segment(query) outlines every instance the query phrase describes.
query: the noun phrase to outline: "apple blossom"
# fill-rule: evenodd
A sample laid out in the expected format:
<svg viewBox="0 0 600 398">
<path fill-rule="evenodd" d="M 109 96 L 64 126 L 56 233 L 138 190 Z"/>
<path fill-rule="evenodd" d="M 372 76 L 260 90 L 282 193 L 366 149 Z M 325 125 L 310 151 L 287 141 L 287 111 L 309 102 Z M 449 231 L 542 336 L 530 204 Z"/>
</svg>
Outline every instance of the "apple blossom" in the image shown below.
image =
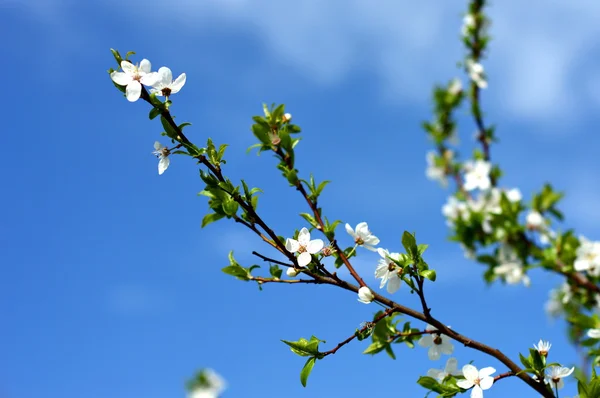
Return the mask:
<svg viewBox="0 0 600 398">
<path fill-rule="evenodd" d="M 534 347 L 542 356 L 546 357 L 552 345 L 549 341 L 543 341 L 541 338 L 536 346 L 534 343 Z"/>
<path fill-rule="evenodd" d="M 589 338 L 596 339 L 600 339 L 600 329 L 596 328 L 597 329 L 591 329 L 587 331 L 587 335 Z"/>
<path fill-rule="evenodd" d="M 466 172 L 465 176 L 464 189 L 470 191 L 475 189 L 486 190 L 491 187 L 490 173 L 491 169 L 491 165 L 489 162 L 482 160 L 478 160 L 474 161 L 469 161 L 465 163 L 465 168 Z"/>
<path fill-rule="evenodd" d="M 445 378 L 450 375 L 462 375 L 462 371 L 457 369 L 458 363 L 456 358 L 452 357 L 447 360 L 444 370 L 434 369 L 428 369 L 427 376 L 437 379 L 441 384 Z"/>
<path fill-rule="evenodd" d="M 157 156 L 159 159 L 158 167 L 158 171 L 159 175 L 162 175 L 170 165 L 170 161 L 169 156 L 170 152 L 168 148 L 163 146 L 157 141 L 154 144 L 155 151 L 152 153 Z"/>
<path fill-rule="evenodd" d="M 488 85 L 485 79 L 484 74 L 484 68 L 481 64 L 470 59 L 469 58 L 466 62 L 467 71 L 472 81 L 481 89 L 485 89 Z"/>
<path fill-rule="evenodd" d="M 400 287 L 401 280 L 400 275 L 402 270 L 393 260 L 399 261 L 402 256 L 398 253 L 389 253 L 387 249 L 378 248 L 377 251 L 382 258 L 379 260 L 379 264 L 375 271 L 375 278 L 381 278 L 380 288 L 382 289 L 387 282 L 387 290 L 390 294 L 396 292 Z"/>
<path fill-rule="evenodd" d="M 522 195 L 519 189 L 518 188 L 515 188 L 505 191 L 505 194 L 507 198 L 510 202 L 518 202 L 522 200 Z"/>
<path fill-rule="evenodd" d="M 499 265 L 494 268 L 494 274 L 495 274 L 501 277 L 509 284 L 516 284 L 522 282 L 526 286 L 530 285 L 530 278 L 525 274 L 522 261 L 521 260 L 513 249 L 506 245 L 501 245 L 499 249 L 497 258 Z"/>
<path fill-rule="evenodd" d="M 530 211 L 526 217 L 526 224 L 527 228 L 532 229 L 540 229 L 544 227 L 545 225 L 545 221 L 542 215 L 538 212 L 534 210 Z"/>
<path fill-rule="evenodd" d="M 116 84 L 126 87 L 126 97 L 128 101 L 133 102 L 137 101 L 140 97 L 142 90 L 142 84 L 147 85 L 152 85 L 155 81 L 156 77 L 154 73 L 151 72 L 151 62 L 144 58 L 139 65 L 134 65 L 130 62 L 125 60 L 121 62 L 121 66 L 122 72 L 115 71 L 110 74 L 111 78 Z"/>
<path fill-rule="evenodd" d="M 364 286 L 358 290 L 358 301 L 365 304 L 369 304 L 370 303 L 374 300 L 374 296 L 372 292 L 368 287 Z"/>
<path fill-rule="evenodd" d="M 313 260 L 311 255 L 319 252 L 324 247 L 324 242 L 320 239 L 310 240 L 310 233 L 307 228 L 303 227 L 299 233 L 297 240 L 289 238 L 286 241 L 285 246 L 288 251 L 292 253 L 300 253 L 297 259 L 299 267 L 305 267 Z"/>
<path fill-rule="evenodd" d="M 594 276 L 600 276 L 600 242 L 592 242 L 582 236 L 580 238 L 580 245 L 576 251 L 577 258 L 575 260 L 574 265 L 575 271 L 587 271 Z"/>
<path fill-rule="evenodd" d="M 479 371 L 474 365 L 466 364 L 462 369 L 465 379 L 456 381 L 457 386 L 464 389 L 468 389 L 472 388 L 470 396 L 472 398 L 479 398 L 483 397 L 483 391 L 489 389 L 493 385 L 494 379 L 491 375 L 497 371 L 492 367 L 483 368 Z"/>
<path fill-rule="evenodd" d="M 367 249 L 372 251 L 376 251 L 375 245 L 376 245 L 380 242 L 379 238 L 378 238 L 371 233 L 366 222 L 362 222 L 357 225 L 355 231 L 348 223 L 345 226 L 347 233 L 351 235 L 357 245 L 362 246 Z"/>
<path fill-rule="evenodd" d="M 546 369 L 546 375 L 545 382 L 550 385 L 553 389 L 560 389 L 564 387 L 564 382 L 562 379 L 570 375 L 574 371 L 574 367 L 570 368 L 559 366 L 551 366 Z"/>
<path fill-rule="evenodd" d="M 167 67 L 160 67 L 156 75 L 156 81 L 152 84 L 151 93 L 155 93 L 159 96 L 164 96 L 168 98 L 170 95 L 179 92 L 184 85 L 186 81 L 186 74 L 184 73 L 180 74 L 174 82 L 172 76 L 172 71 Z"/>
<path fill-rule="evenodd" d="M 463 24 L 461 28 L 461 32 L 463 36 L 468 36 L 471 29 L 475 28 L 475 18 L 473 14 L 466 14 L 463 18 Z"/>
<path fill-rule="evenodd" d="M 441 354 L 450 355 L 453 353 L 454 347 L 451 343 L 449 337 L 446 336 L 439 333 L 429 333 L 422 336 L 418 343 L 422 347 L 429 348 L 428 352 L 428 356 L 430 360 L 437 360 L 441 358 Z M 428 324 L 425 331 L 430 331 L 437 330 L 436 328 Z"/>
<path fill-rule="evenodd" d="M 428 165 L 426 171 L 426 177 L 431 180 L 435 181 L 439 181 L 443 186 L 447 186 L 447 182 L 445 168 L 436 164 L 436 153 L 433 151 L 429 151 L 426 156 L 427 163 Z"/>
<path fill-rule="evenodd" d="M 449 93 L 454 96 L 459 94 L 462 90 L 462 83 L 460 79 L 456 78 L 454 78 L 451 82 L 448 88 L 448 93 Z"/>
</svg>

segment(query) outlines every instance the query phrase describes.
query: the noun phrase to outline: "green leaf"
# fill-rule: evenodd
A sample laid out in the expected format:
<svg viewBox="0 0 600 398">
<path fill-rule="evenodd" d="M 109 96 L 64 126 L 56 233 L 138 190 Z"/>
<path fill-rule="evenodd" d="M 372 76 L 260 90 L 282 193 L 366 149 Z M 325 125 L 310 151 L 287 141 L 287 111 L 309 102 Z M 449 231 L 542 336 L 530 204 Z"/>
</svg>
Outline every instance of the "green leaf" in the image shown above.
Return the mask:
<svg viewBox="0 0 600 398">
<path fill-rule="evenodd" d="M 322 354 L 318 350 L 318 343 L 323 342 L 314 336 L 312 336 L 310 340 L 306 340 L 305 338 L 301 338 L 297 341 L 292 341 L 280 340 L 289 346 L 294 353 L 301 356 L 314 356 L 318 357 Z"/>
<path fill-rule="evenodd" d="M 280 279 L 281 275 L 282 275 L 282 271 L 277 264 L 272 264 L 269 270 L 271 275 L 275 278 Z"/>
<path fill-rule="evenodd" d="M 221 272 L 227 273 L 225 274 L 231 275 L 243 280 L 249 280 L 248 275 L 248 271 L 244 268 L 238 265 L 229 265 L 231 266 L 224 267 Z"/>
<path fill-rule="evenodd" d="M 120 54 L 117 50 L 111 48 L 110 50 L 120 68 L 120 65 L 123 60 L 123 59 Z"/>
<path fill-rule="evenodd" d="M 369 354 L 373 355 L 378 353 L 384 350 L 387 344 L 383 342 L 379 341 L 375 341 L 367 347 L 368 348 L 363 351 L 363 354 Z"/>
<path fill-rule="evenodd" d="M 432 281 L 432 282 L 436 280 L 436 274 L 435 270 L 429 269 L 424 270 L 420 271 L 420 275 L 423 277 L 428 279 Z"/>
<path fill-rule="evenodd" d="M 176 138 L 179 134 L 179 133 L 169 122 L 165 117 L 161 115 L 161 123 L 167 135 L 168 136 L 173 139 L 177 139 Z"/>
<path fill-rule="evenodd" d="M 237 211 L 239 207 L 238 203 L 233 200 L 234 199 L 230 199 L 223 202 L 222 207 L 225 214 L 231 217 L 235 215 L 236 215 Z"/>
<path fill-rule="evenodd" d="M 149 113 L 149 119 L 151 120 L 155 118 L 161 114 L 161 110 L 158 108 L 152 108 Z"/>
<path fill-rule="evenodd" d="M 414 259 L 414 255 L 419 253 L 418 252 L 418 248 L 417 246 L 415 237 L 410 233 L 406 231 L 404 231 L 402 237 L 402 244 L 409 255 L 410 254 Z"/>
<path fill-rule="evenodd" d="M 207 214 L 202 220 L 201 227 L 203 228 L 209 224 L 213 222 L 217 221 L 224 217 L 224 215 L 213 213 L 209 214 Z"/>
<path fill-rule="evenodd" d="M 318 224 L 314 217 L 311 215 L 307 213 L 300 213 L 299 215 L 305 219 L 310 225 L 316 228 Z"/>
<path fill-rule="evenodd" d="M 300 379 L 303 386 L 306 387 L 307 380 L 313 368 L 317 358 L 316 357 L 312 357 L 308 359 L 303 368 L 300 375 Z"/>
</svg>

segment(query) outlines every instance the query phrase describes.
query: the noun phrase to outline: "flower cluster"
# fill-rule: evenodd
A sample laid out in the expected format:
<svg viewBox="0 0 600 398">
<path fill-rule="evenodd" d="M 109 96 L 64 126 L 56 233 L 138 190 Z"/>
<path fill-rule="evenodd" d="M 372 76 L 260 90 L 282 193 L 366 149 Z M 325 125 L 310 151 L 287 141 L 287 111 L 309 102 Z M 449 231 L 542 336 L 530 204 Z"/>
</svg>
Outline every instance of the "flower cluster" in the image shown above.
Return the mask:
<svg viewBox="0 0 600 398">
<path fill-rule="evenodd" d="M 167 67 L 162 67 L 156 72 L 151 72 L 151 62 L 144 58 L 139 65 L 134 65 L 129 61 L 123 60 L 120 64 L 122 71 L 115 71 L 110 74 L 111 79 L 118 85 L 125 87 L 126 98 L 131 102 L 135 102 L 140 98 L 142 91 L 142 85 L 151 87 L 150 92 L 159 96 L 163 96 L 167 97 L 180 91 L 186 81 L 186 74 L 182 73 L 178 78 L 173 81 L 171 70 Z"/>
<path fill-rule="evenodd" d="M 574 267 L 576 271 L 586 271 L 593 276 L 600 276 L 600 241 L 590 241 L 581 235 L 580 240 L 580 245 L 577 249 L 576 253 L 577 257 L 574 263 Z"/>
</svg>

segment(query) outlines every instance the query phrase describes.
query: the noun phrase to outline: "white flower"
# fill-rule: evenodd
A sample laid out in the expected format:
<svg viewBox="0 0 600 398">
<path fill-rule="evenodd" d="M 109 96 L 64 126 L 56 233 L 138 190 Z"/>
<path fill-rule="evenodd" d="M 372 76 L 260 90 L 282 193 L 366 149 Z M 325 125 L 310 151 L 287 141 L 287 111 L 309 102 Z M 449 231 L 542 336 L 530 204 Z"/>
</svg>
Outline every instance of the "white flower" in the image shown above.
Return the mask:
<svg viewBox="0 0 600 398">
<path fill-rule="evenodd" d="M 372 292 L 368 287 L 364 286 L 358 290 L 358 301 L 363 302 L 361 303 L 367 304 L 371 303 L 374 299 L 374 296 Z"/>
<path fill-rule="evenodd" d="M 468 208 L 467 204 L 463 201 L 459 201 L 456 197 L 450 196 L 445 204 L 442 208 L 442 213 L 448 220 L 447 222 L 450 227 L 453 221 L 457 220 L 459 218 L 465 218 L 468 214 Z"/>
<path fill-rule="evenodd" d="M 463 24 L 461 30 L 462 35 L 467 37 L 471 29 L 475 27 L 475 17 L 471 14 L 466 14 L 463 18 Z"/>
<path fill-rule="evenodd" d="M 549 341 L 543 341 L 541 338 L 536 346 L 536 344 L 534 344 L 534 348 L 543 356 L 547 356 L 548 353 L 552 345 Z"/>
<path fill-rule="evenodd" d="M 491 181 L 489 176 L 491 169 L 491 165 L 489 162 L 482 160 L 472 161 L 466 162 L 465 167 L 466 170 L 464 187 L 466 191 L 470 191 L 475 189 L 486 190 L 491 187 Z"/>
<path fill-rule="evenodd" d="M 169 157 L 168 157 L 170 153 L 168 148 L 163 146 L 157 141 L 154 144 L 155 151 L 152 153 L 159 158 L 158 168 L 158 172 L 161 176 L 168 167 L 169 167 L 170 161 Z"/>
<path fill-rule="evenodd" d="M 379 260 L 379 264 L 375 271 L 375 278 L 381 278 L 380 289 L 387 283 L 387 291 L 392 294 L 400 288 L 401 280 L 399 273 L 401 269 L 393 260 L 399 261 L 402 256 L 398 253 L 389 253 L 386 249 L 378 248 L 377 251 L 382 258 Z"/>
<path fill-rule="evenodd" d="M 426 177 L 431 180 L 435 181 L 439 181 L 443 186 L 447 186 L 447 181 L 446 177 L 445 168 L 436 164 L 436 153 L 433 151 L 429 151 L 426 156 L 427 163 L 428 165 L 426 171 Z"/>
<path fill-rule="evenodd" d="M 550 385 L 553 389 L 560 389 L 564 387 L 564 382 L 562 379 L 570 375 L 574 371 L 574 367 L 570 368 L 559 366 L 552 366 L 546 369 L 546 375 L 545 382 Z"/>
<path fill-rule="evenodd" d="M 600 339 L 600 329 L 590 329 L 589 331 L 588 329 L 587 335 L 589 338 L 596 339 Z"/>
<path fill-rule="evenodd" d="M 357 245 L 362 246 L 367 249 L 372 251 L 376 251 L 375 245 L 377 245 L 380 241 L 376 236 L 372 235 L 370 231 L 366 222 L 362 222 L 356 225 L 356 230 L 353 230 L 351 226 L 347 223 L 345 226 L 347 233 L 351 235 Z"/>
<path fill-rule="evenodd" d="M 454 346 L 451 343 L 449 337 L 446 336 L 439 333 L 429 333 L 422 336 L 418 343 L 422 347 L 429 347 L 428 356 L 430 360 L 437 360 L 441 358 L 441 354 L 450 355 L 453 353 Z M 436 328 L 430 325 L 426 326 L 426 331 L 436 330 Z"/>
<path fill-rule="evenodd" d="M 492 385 L 495 379 L 490 375 L 497 371 L 492 367 L 482 368 L 479 372 L 475 366 L 468 364 L 462 367 L 462 369 L 465 380 L 458 380 L 457 384 L 460 388 L 467 389 L 472 388 L 470 396 L 472 398 L 479 398 L 483 397 L 483 390 L 488 390 Z"/>
<path fill-rule="evenodd" d="M 580 239 L 580 245 L 576 251 L 577 258 L 574 263 L 574 267 L 576 271 L 586 271 L 595 276 L 600 276 L 600 242 L 593 242 L 586 239 L 585 237 L 581 236 Z"/>
<path fill-rule="evenodd" d="M 285 113 L 282 118 L 282 121 L 285 123 L 289 123 L 291 121 L 292 117 L 293 116 L 289 113 Z"/>
<path fill-rule="evenodd" d="M 530 278 L 525 274 L 522 262 L 515 251 L 507 245 L 502 245 L 499 249 L 497 258 L 499 265 L 494 268 L 494 273 L 499 276 L 500 276 L 509 284 L 516 284 L 522 282 L 526 286 L 530 285 Z"/>
<path fill-rule="evenodd" d="M 431 377 L 438 380 L 441 383 L 447 376 L 452 375 L 462 375 L 462 371 L 458 370 L 457 367 L 458 363 L 457 359 L 452 357 L 447 360 L 444 370 L 434 369 L 428 369 L 427 376 Z"/>
<path fill-rule="evenodd" d="M 174 82 L 172 79 L 172 74 L 171 70 L 167 67 L 161 67 L 158 71 L 156 75 L 156 79 L 152 86 L 151 93 L 155 93 L 159 96 L 163 96 L 167 97 L 180 91 L 186 81 L 186 74 L 184 73 L 180 74 Z"/>
<path fill-rule="evenodd" d="M 449 93 L 454 96 L 458 95 L 462 90 L 462 83 L 460 79 L 456 78 L 454 78 L 451 82 L 448 88 L 448 93 Z"/>
<path fill-rule="evenodd" d="M 300 272 L 300 271 L 293 268 L 294 267 L 288 267 L 286 271 L 287 276 L 292 277 L 293 277 L 297 276 Z"/>
<path fill-rule="evenodd" d="M 225 381 L 215 372 L 211 369 L 206 369 L 202 372 L 206 381 L 206 385 L 201 386 L 196 388 L 189 393 L 188 398 L 216 398 L 220 396 L 223 391 L 226 387 Z"/>
<path fill-rule="evenodd" d="M 135 65 L 128 61 L 122 61 L 121 64 L 122 72 L 115 71 L 111 73 L 111 79 L 117 84 L 121 86 L 126 86 L 126 98 L 131 102 L 137 101 L 140 97 L 142 89 L 142 84 L 147 85 L 151 85 L 155 80 L 155 74 L 151 72 L 151 63 L 147 59 L 143 59 L 139 66 Z"/>
<path fill-rule="evenodd" d="M 481 89 L 487 88 L 487 82 L 485 79 L 485 74 L 483 66 L 481 64 L 470 59 L 469 58 L 466 62 L 467 71 L 472 81 Z"/>
<path fill-rule="evenodd" d="M 299 267 L 305 267 L 313 260 L 311 255 L 319 252 L 324 247 L 324 242 L 320 239 L 310 240 L 310 233 L 307 228 L 302 228 L 298 236 L 298 240 L 288 238 L 285 245 L 287 250 L 292 253 L 298 252 L 300 254 L 297 259 Z"/>
<path fill-rule="evenodd" d="M 518 188 L 514 188 L 504 192 L 507 198 L 510 202 L 517 202 L 521 201 L 522 197 L 522 195 L 519 189 Z"/>
<path fill-rule="evenodd" d="M 538 229 L 542 228 L 545 224 L 545 222 L 543 216 L 538 212 L 534 210 L 530 211 L 526 217 L 526 224 L 527 228 L 532 229 Z"/>
</svg>

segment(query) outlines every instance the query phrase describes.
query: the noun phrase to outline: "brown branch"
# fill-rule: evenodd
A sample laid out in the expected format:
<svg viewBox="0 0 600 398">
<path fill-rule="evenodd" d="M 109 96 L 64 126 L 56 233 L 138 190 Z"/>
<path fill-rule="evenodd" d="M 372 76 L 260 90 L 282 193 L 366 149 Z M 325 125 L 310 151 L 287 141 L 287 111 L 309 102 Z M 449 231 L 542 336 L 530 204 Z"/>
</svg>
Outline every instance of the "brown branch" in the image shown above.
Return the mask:
<svg viewBox="0 0 600 398">
<path fill-rule="evenodd" d="M 374 327 L 378 322 L 396 312 L 396 310 L 389 308 L 381 314 L 358 331 L 354 333 L 354 334 L 338 344 L 337 346 L 330 350 L 322 353 L 321 359 L 329 355 L 334 354 L 342 347 L 347 344 L 353 340 L 361 333 L 362 333 L 368 329 Z"/>
<path fill-rule="evenodd" d="M 310 208 L 318 224 L 317 228 L 323 232 L 325 229 L 325 225 L 321 216 L 315 199 L 314 203 L 310 198 L 301 181 L 298 180 L 296 184 L 296 188 L 303 196 Z M 353 267 L 344 253 L 337 244 L 336 240 L 334 238 L 330 239 L 327 237 L 331 246 L 338 254 L 338 255 L 352 276 L 360 286 L 367 286 L 366 284 Z M 289 156 L 286 156 L 281 148 L 278 146 L 275 152 L 286 164 L 288 168 L 293 169 L 294 167 Z"/>
<path fill-rule="evenodd" d="M 500 351 L 484 344 L 468 338 L 449 328 L 435 318 L 399 304 L 385 297 L 373 292 L 376 301 L 388 307 L 387 313 L 398 312 L 428 323 L 437 328 L 439 332 L 471 348 L 487 354 L 497 359 L 506 366 L 521 379 L 546 398 L 554 398 L 553 394 L 548 392 L 542 383 L 537 382 L 525 373 L 518 373 L 522 370 L 504 354 Z M 296 265 L 297 261 L 295 256 L 287 251 L 277 236 L 256 213 L 250 204 L 246 203 L 239 195 L 227 192 L 271 238 L 281 252 Z M 339 279 L 334 279 L 309 272 L 305 273 L 314 278 L 316 283 L 335 285 L 358 294 L 359 287 Z M 193 145 L 176 124 L 167 109 L 161 109 L 161 114 L 178 133 L 176 140 L 185 145 Z M 344 254 L 333 240 L 332 247 L 337 250 L 343 261 L 360 286 L 367 286 L 353 268 Z M 195 157 L 212 172 L 219 181 L 226 182 L 219 167 L 212 165 L 203 155 Z M 323 231 L 324 225 L 315 204 L 309 198 L 301 184 L 299 189 L 309 204 Z M 342 346 L 353 340 L 357 336 L 353 335 L 331 351 L 335 352 Z M 141 98 L 150 103 L 148 92 L 143 87 Z M 296 283 L 309 283 L 307 282 L 292 282 Z"/>
<path fill-rule="evenodd" d="M 307 280 L 309 279 L 296 279 L 290 280 L 270 278 L 258 277 L 251 276 L 250 280 L 256 281 L 260 284 L 267 283 L 273 283 L 296 284 L 328 284 L 330 283 L 321 280 L 313 279 Z"/>
<path fill-rule="evenodd" d="M 294 267 L 294 265 L 292 264 L 283 263 L 283 262 L 267 257 L 255 251 L 252 251 L 252 254 L 264 260 L 264 261 L 273 263 L 288 267 Z"/>
</svg>

